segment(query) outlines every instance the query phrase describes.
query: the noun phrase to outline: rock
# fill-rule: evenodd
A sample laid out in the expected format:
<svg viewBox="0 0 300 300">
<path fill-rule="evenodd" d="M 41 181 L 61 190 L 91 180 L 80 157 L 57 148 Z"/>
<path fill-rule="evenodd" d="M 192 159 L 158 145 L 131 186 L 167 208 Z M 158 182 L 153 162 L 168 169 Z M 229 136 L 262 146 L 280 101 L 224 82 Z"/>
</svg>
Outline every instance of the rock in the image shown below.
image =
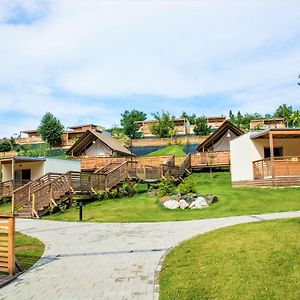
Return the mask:
<svg viewBox="0 0 300 300">
<path fill-rule="evenodd" d="M 167 200 L 169 201 L 165 201 L 163 204 L 165 208 L 170 209 L 177 209 L 179 206 L 179 202 L 175 200 Z"/>
<path fill-rule="evenodd" d="M 208 205 L 212 205 L 211 204 L 216 202 L 218 199 L 216 196 L 212 195 L 207 195 L 206 194 L 205 199 Z"/>
<path fill-rule="evenodd" d="M 160 198 L 160 203 L 163 204 L 164 204 L 164 202 L 171 200 L 170 196 L 164 196 Z"/>
<path fill-rule="evenodd" d="M 181 199 L 179 195 L 171 195 L 169 198 L 172 200 L 180 201 L 180 199 Z"/>
<path fill-rule="evenodd" d="M 189 203 L 183 199 L 182 198 L 179 202 L 179 208 L 181 209 L 185 209 L 189 207 Z"/>
<path fill-rule="evenodd" d="M 205 199 L 206 198 L 200 197 L 197 198 L 197 199 L 192 202 L 189 206 L 189 208 L 194 209 L 201 209 L 207 207 L 208 207 L 208 205 Z"/>
</svg>

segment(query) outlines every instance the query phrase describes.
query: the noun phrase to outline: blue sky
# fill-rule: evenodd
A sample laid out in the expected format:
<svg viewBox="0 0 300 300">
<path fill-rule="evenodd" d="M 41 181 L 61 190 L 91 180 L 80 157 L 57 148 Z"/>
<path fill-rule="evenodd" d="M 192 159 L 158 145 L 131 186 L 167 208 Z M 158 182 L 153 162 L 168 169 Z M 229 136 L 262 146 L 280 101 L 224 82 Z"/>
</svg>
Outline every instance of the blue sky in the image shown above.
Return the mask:
<svg viewBox="0 0 300 300">
<path fill-rule="evenodd" d="M 141 109 L 151 117 L 151 112 L 166 110 L 177 116 L 183 112 L 209 115 L 228 114 L 229 108 L 235 111 L 271 113 L 283 102 L 300 109 L 300 88 L 297 84 L 300 67 L 300 2 L 295 0 L 275 1 L 230 1 L 224 0 L 172 1 L 69 1 L 1 0 L 0 8 L 0 136 L 9 136 L 22 130 L 36 128 L 43 114 L 48 111 L 59 117 L 65 126 L 81 123 L 95 123 L 106 126 L 117 124 L 124 109 Z"/>
</svg>

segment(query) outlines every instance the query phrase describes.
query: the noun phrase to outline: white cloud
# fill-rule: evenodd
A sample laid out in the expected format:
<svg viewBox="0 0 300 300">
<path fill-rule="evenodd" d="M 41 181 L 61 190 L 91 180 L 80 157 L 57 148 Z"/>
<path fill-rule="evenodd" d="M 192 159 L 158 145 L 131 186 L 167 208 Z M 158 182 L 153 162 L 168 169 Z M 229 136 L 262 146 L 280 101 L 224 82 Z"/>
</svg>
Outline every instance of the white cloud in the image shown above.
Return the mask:
<svg viewBox="0 0 300 300">
<path fill-rule="evenodd" d="M 118 123 L 120 109 L 108 101 L 109 97 L 119 97 L 123 99 L 131 95 L 155 95 L 168 98 L 170 109 L 179 108 L 178 115 L 185 107 L 177 100 L 183 97 L 204 96 L 211 94 L 221 94 L 232 95 L 229 104 L 250 112 L 256 110 L 270 111 L 282 102 L 299 105 L 299 89 L 296 84 L 300 62 L 300 1 L 171 1 L 5 1 L 0 3 L 0 112 L 13 111 L 31 115 L 36 120 L 48 109 L 60 116 L 67 122 L 95 119 L 95 110 L 103 115 L 97 115 L 106 124 Z M 27 19 L 33 18 L 31 23 L 8 24 L 4 22 L 15 17 L 16 9 L 20 9 Z M 193 107 L 203 111 L 223 112 L 197 98 L 199 103 L 194 103 Z M 159 110 L 160 104 L 152 103 L 153 110 Z M 130 107 L 130 102 L 123 101 Z M 143 99 L 140 103 L 143 110 Z"/>
</svg>

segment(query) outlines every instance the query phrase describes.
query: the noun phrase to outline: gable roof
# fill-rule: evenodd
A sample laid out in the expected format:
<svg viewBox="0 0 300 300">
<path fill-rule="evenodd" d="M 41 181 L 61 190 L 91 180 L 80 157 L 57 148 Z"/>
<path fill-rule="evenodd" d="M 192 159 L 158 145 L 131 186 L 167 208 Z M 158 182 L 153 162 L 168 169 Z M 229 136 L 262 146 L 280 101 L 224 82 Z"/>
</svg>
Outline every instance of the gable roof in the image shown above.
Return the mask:
<svg viewBox="0 0 300 300">
<path fill-rule="evenodd" d="M 76 156 L 80 155 L 84 150 L 90 147 L 93 143 L 93 141 L 97 140 L 97 139 L 104 143 L 105 145 L 115 152 L 117 152 L 124 155 L 131 155 L 131 152 L 118 140 L 112 137 L 107 135 L 103 135 L 103 134 L 97 131 L 92 129 L 88 129 L 71 147 L 67 152 L 67 155 L 71 155 Z"/>
<path fill-rule="evenodd" d="M 206 151 L 208 147 L 217 142 L 223 135 L 227 133 L 228 130 L 230 130 L 237 136 L 239 136 L 243 134 L 244 132 L 236 126 L 229 121 L 227 120 L 225 120 L 219 128 L 215 131 L 205 140 L 197 147 L 197 150 L 200 151 L 203 149 Z"/>
</svg>

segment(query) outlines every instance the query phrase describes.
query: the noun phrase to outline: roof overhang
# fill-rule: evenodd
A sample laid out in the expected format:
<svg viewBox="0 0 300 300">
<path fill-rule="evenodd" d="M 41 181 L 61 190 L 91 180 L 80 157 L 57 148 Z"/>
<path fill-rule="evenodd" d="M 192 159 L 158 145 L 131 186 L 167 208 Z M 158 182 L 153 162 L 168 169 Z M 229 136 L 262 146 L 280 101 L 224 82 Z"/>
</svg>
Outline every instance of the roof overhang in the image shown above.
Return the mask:
<svg viewBox="0 0 300 300">
<path fill-rule="evenodd" d="M 6 157 L 0 158 L 0 162 L 3 163 L 11 163 L 13 160 L 16 163 L 35 162 L 47 161 L 45 157 L 36 157 L 18 156 L 10 156 Z"/>
<path fill-rule="evenodd" d="M 280 139 L 293 138 L 300 138 L 300 128 L 290 128 L 282 129 L 277 128 L 273 129 L 268 129 L 258 132 L 257 132 L 250 136 L 252 140 L 257 139 L 268 139 L 271 134 L 274 138 Z"/>
</svg>

